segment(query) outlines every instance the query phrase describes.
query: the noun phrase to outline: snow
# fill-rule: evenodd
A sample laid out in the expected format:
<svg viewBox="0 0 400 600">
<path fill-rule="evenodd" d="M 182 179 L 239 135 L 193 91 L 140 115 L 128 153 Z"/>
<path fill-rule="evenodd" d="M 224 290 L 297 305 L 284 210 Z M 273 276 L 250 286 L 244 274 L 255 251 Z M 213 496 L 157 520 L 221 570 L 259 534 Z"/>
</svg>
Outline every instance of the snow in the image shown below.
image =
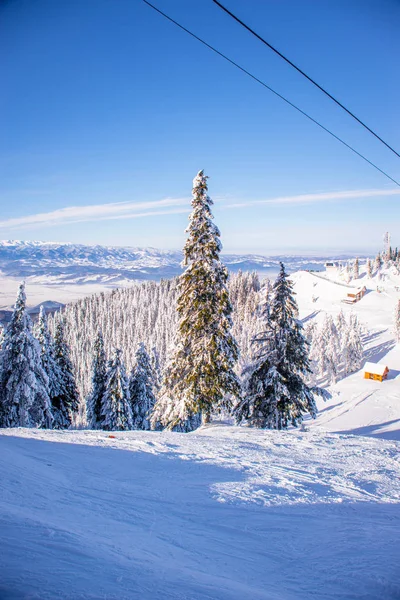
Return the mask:
<svg viewBox="0 0 400 600">
<path fill-rule="evenodd" d="M 400 440 L 400 344 L 394 341 L 394 309 L 400 297 L 400 276 L 392 269 L 382 269 L 381 273 L 369 279 L 361 267 L 360 279 L 352 282 L 352 285 L 365 285 L 367 289 L 365 296 L 357 303 L 350 305 L 340 303 L 343 296 L 343 287 L 349 287 L 333 274 L 325 275 L 301 271 L 292 275 L 300 311 L 300 318 L 306 323 L 314 319 L 320 323 L 326 314 L 337 316 L 342 309 L 345 315 L 354 314 L 365 328 L 364 349 L 365 362 L 384 363 L 389 369 L 388 379 L 382 382 L 364 379 L 364 366 L 357 372 L 345 378 L 329 388 L 333 398 L 327 401 L 317 400 L 319 414 L 316 421 L 309 423 L 310 427 L 331 431 L 373 436 L 388 439 Z"/>
<path fill-rule="evenodd" d="M 0 542 L 1 598 L 57 599 L 158 600 L 264 600 L 341 599 L 386 600 L 400 596 L 398 566 L 400 558 L 399 535 L 400 467 L 398 442 L 310 431 L 273 432 L 230 427 L 220 424 L 205 427 L 192 434 L 160 432 L 114 432 L 112 439 L 107 432 L 13 429 L 0 431 Z"/>
<path fill-rule="evenodd" d="M 364 367 L 329 388 L 333 397 L 326 402 L 318 399 L 319 415 L 300 429 L 283 432 L 257 430 L 214 423 L 189 434 L 158 432 L 47 431 L 21 428 L 0 430 L 0 600 L 133 600 L 341 600 L 388 600 L 400 598 L 398 571 L 400 559 L 400 344 L 394 341 L 393 313 L 400 296 L 400 277 L 393 268 L 368 279 L 360 267 L 361 277 L 347 286 L 338 273 L 321 274 L 302 271 L 293 275 L 302 322 L 323 321 L 326 314 L 355 314 L 365 329 L 365 361 L 387 365 L 390 371 L 385 382 L 364 379 Z M 367 293 L 358 303 L 347 305 L 340 302 L 350 289 L 366 285 Z"/>
</svg>

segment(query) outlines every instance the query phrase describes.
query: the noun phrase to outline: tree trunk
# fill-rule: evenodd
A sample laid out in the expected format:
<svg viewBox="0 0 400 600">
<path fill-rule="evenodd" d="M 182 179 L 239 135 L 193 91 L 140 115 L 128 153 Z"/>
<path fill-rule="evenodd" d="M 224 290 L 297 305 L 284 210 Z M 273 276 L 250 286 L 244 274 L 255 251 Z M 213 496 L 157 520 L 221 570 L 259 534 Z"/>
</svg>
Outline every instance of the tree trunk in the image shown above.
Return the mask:
<svg viewBox="0 0 400 600">
<path fill-rule="evenodd" d="M 206 424 L 210 423 L 210 414 L 203 411 L 202 414 L 202 425 L 206 425 Z"/>
</svg>

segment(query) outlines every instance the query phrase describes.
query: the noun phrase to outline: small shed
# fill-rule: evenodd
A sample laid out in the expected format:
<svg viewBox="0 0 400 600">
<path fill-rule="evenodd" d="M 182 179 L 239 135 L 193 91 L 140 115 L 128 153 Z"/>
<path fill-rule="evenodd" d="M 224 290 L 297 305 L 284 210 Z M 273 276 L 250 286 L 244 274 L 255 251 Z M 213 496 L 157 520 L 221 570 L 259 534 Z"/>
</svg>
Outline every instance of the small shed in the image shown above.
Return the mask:
<svg viewBox="0 0 400 600">
<path fill-rule="evenodd" d="M 389 369 L 385 364 L 368 362 L 364 366 L 364 378 L 373 380 L 382 381 L 388 377 Z"/>
<path fill-rule="evenodd" d="M 367 291 L 365 286 L 361 288 L 356 288 L 350 292 L 348 292 L 347 297 L 346 299 L 348 303 L 354 303 L 359 301 L 365 295 L 366 291 Z"/>
</svg>

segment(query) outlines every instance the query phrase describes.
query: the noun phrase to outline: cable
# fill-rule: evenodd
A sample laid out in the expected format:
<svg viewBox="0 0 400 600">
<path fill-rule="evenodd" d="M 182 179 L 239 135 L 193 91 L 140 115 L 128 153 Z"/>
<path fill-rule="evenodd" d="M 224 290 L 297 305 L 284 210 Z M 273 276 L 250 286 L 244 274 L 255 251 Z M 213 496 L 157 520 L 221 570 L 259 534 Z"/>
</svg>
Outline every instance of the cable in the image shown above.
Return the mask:
<svg viewBox="0 0 400 600">
<path fill-rule="evenodd" d="M 400 187 L 400 183 L 393 178 L 367 158 L 327 128 L 294 104 L 248 71 L 196 35 L 173 19 L 146 0 L 142 1 L 168 20 L 190 35 L 192 37 L 236 67 L 241 71 L 247 75 L 274 94 L 318 126 L 345 146 L 398 186 Z"/>
<path fill-rule="evenodd" d="M 219 7 L 247 30 L 291 66 L 296 70 L 321 91 L 340 107 L 376 138 L 382 143 L 398 157 L 400 158 L 400 154 L 386 142 L 377 134 L 353 113 L 348 109 L 339 101 L 313 79 L 278 50 L 258 34 L 217 0 L 212 1 L 219 6 Z"/>
</svg>

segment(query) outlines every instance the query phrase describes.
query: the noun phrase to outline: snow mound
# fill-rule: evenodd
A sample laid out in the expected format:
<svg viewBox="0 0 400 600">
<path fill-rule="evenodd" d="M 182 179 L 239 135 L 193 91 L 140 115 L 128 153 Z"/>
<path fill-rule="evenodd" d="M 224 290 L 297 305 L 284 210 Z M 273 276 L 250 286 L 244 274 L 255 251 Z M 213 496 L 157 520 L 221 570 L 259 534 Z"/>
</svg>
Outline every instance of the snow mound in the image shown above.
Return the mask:
<svg viewBox="0 0 400 600">
<path fill-rule="evenodd" d="M 270 432 L 214 425 L 190 434 L 141 432 L 48 431 L 16 429 L 0 431 L 0 542 L 1 598 L 73 599 L 142 600 L 275 600 L 342 599 L 384 600 L 400 597 L 397 567 L 399 563 L 399 443 L 356 436 L 326 434 L 319 431 Z"/>
</svg>

